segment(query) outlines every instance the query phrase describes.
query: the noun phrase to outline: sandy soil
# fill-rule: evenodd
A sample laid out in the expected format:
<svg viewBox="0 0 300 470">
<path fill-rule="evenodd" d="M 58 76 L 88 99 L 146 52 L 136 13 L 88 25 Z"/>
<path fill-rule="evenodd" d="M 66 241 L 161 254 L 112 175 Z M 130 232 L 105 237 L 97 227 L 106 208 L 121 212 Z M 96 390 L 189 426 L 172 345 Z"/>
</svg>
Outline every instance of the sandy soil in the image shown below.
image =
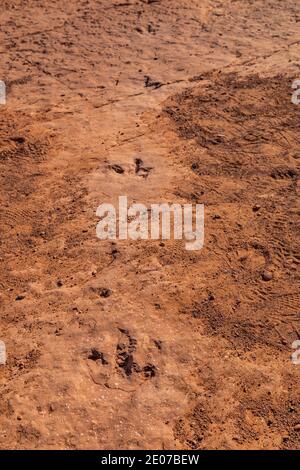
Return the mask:
<svg viewBox="0 0 300 470">
<path fill-rule="evenodd" d="M 0 339 L 6 342 L 9 362 L 0 368 L 0 448 L 5 449 L 164 449 L 265 449 L 300 448 L 299 368 L 291 363 L 292 341 L 300 338 L 299 241 L 299 196 L 298 192 L 300 108 L 291 103 L 291 82 L 299 77 L 300 5 L 293 0 L 155 0 L 67 0 L 2 0 L 0 8 L 0 36 L 1 78 L 8 84 L 8 104 L 0 107 L 1 240 L 0 269 Z M 128 201 L 151 202 L 205 203 L 205 247 L 200 251 L 188 252 L 181 241 L 101 241 L 96 238 L 96 208 L 103 202 L 116 202 L 119 195 L 128 195 Z M 146 174 L 134 171 L 137 157 L 150 170 Z"/>
</svg>

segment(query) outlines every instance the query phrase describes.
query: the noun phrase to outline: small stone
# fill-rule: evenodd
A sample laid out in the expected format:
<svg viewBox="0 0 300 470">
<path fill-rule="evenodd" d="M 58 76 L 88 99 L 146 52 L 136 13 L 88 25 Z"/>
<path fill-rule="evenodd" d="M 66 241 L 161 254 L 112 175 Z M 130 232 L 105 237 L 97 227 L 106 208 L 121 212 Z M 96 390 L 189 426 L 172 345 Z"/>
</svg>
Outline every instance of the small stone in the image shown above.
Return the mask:
<svg viewBox="0 0 300 470">
<path fill-rule="evenodd" d="M 24 299 L 25 297 L 25 295 L 17 295 L 15 299 L 16 301 L 20 301 Z"/>
<path fill-rule="evenodd" d="M 102 365 L 107 365 L 108 363 L 108 362 L 105 357 L 103 353 L 96 348 L 92 348 L 88 356 L 88 359 L 95 361 L 101 360 Z"/>
<path fill-rule="evenodd" d="M 24 144 L 25 142 L 25 138 L 21 136 L 13 136 L 15 137 L 11 137 L 10 139 L 15 142 L 19 144 Z"/>
<path fill-rule="evenodd" d="M 7 358 L 6 351 L 6 347 L 4 342 L 2 341 L 0 341 L 0 365 L 5 365 L 6 363 Z"/>
<path fill-rule="evenodd" d="M 114 164 L 110 166 L 111 169 L 115 171 L 115 172 L 119 174 L 123 174 L 124 172 L 124 170 L 121 165 L 115 164 Z"/>
<path fill-rule="evenodd" d="M 56 284 L 57 284 L 58 287 L 62 287 L 63 285 L 63 281 L 60 279 L 58 279 Z"/>
<path fill-rule="evenodd" d="M 129 330 L 124 328 L 118 328 L 120 332 L 127 336 L 129 335 Z"/>
<path fill-rule="evenodd" d="M 112 293 L 110 289 L 106 288 L 102 288 L 100 291 L 100 296 L 104 298 L 108 298 L 111 294 Z"/>
<path fill-rule="evenodd" d="M 273 279 L 273 274 L 271 272 L 265 271 L 264 273 L 263 271 L 262 278 L 265 281 L 269 281 Z"/>
<path fill-rule="evenodd" d="M 154 340 L 154 343 L 156 347 L 160 350 L 162 349 L 162 341 L 160 340 Z"/>
<path fill-rule="evenodd" d="M 151 378 L 155 376 L 157 371 L 156 366 L 152 364 L 148 363 L 150 364 L 146 364 L 143 368 L 143 371 L 146 378 Z"/>
<path fill-rule="evenodd" d="M 294 426 L 294 430 L 298 432 L 300 431 L 300 424 L 298 424 Z"/>
<path fill-rule="evenodd" d="M 253 212 L 256 212 L 260 210 L 261 206 L 257 204 L 252 207 Z"/>
</svg>

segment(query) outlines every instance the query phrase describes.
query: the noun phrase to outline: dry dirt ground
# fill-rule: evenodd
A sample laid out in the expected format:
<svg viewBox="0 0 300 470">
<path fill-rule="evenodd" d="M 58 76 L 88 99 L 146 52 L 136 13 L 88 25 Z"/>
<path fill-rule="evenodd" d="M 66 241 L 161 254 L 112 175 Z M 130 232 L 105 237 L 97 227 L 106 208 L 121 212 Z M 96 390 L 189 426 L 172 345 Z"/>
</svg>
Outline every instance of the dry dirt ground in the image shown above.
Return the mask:
<svg viewBox="0 0 300 470">
<path fill-rule="evenodd" d="M 0 8 L 0 78 L 7 83 L 7 106 L 0 106 L 0 231 L 0 339 L 7 343 L 8 363 L 0 368 L 0 448 L 22 449 L 263 449 L 300 448 L 300 367 L 291 364 L 292 342 L 300 338 L 299 243 L 299 209 L 300 107 L 291 103 L 291 82 L 300 77 L 300 4 L 291 0 L 67 0 L 2 0 Z M 96 238 L 96 208 L 103 202 L 116 202 L 119 195 L 127 195 L 129 202 L 205 203 L 205 245 L 201 251 L 186 251 L 181 241 L 101 241 Z M 136 171 L 136 159 L 142 160 L 144 171 Z"/>
</svg>

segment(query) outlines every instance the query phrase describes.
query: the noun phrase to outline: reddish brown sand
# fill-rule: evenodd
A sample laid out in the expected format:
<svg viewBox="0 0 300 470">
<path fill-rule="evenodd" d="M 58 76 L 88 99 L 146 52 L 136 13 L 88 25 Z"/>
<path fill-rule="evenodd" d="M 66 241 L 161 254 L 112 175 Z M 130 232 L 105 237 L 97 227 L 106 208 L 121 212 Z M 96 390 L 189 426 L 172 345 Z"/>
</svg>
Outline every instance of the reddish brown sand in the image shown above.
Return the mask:
<svg viewBox="0 0 300 470">
<path fill-rule="evenodd" d="M 293 0 L 162 0 L 154 2 L 138 0 L 2 0 L 0 8 L 1 77 L 8 87 L 7 106 L 0 106 L 1 237 L 0 272 L 0 339 L 6 342 L 8 363 L 0 368 L 0 449 L 141 449 L 263 449 L 300 448 L 300 367 L 291 363 L 292 342 L 300 338 L 299 277 L 299 209 L 298 178 L 300 151 L 300 107 L 291 103 L 291 82 L 299 77 L 300 4 Z M 103 202 L 116 202 L 119 195 L 127 195 L 130 202 L 205 203 L 205 245 L 201 251 L 186 251 L 181 241 L 101 241 L 96 238 L 96 208 Z M 135 172 L 136 157 L 152 169 L 145 175 Z M 124 171 L 116 172 L 113 165 L 120 165 Z"/>
</svg>

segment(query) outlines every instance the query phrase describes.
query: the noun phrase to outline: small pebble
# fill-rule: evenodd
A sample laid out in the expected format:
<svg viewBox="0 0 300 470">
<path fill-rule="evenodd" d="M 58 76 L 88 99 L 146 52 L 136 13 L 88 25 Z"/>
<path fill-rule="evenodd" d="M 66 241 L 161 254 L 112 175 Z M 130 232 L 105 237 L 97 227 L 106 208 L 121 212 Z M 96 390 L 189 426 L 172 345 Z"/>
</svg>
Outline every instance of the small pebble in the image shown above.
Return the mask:
<svg viewBox="0 0 300 470">
<path fill-rule="evenodd" d="M 273 279 L 273 274 L 271 272 L 267 272 L 267 271 L 262 274 L 262 279 L 265 281 L 269 281 Z"/>
<path fill-rule="evenodd" d="M 124 173 L 124 169 L 122 168 L 123 167 L 117 164 L 114 164 L 109 167 L 115 171 L 115 172 L 119 174 L 123 174 Z"/>
<path fill-rule="evenodd" d="M 300 424 L 298 424 L 294 426 L 294 430 L 296 431 L 300 431 Z"/>
<path fill-rule="evenodd" d="M 112 293 L 110 289 L 106 288 L 102 288 L 100 291 L 100 296 L 104 298 L 108 298 L 111 294 Z"/>
<path fill-rule="evenodd" d="M 25 297 L 25 295 L 17 295 L 15 299 L 16 301 L 20 301 L 24 299 Z"/>
</svg>

